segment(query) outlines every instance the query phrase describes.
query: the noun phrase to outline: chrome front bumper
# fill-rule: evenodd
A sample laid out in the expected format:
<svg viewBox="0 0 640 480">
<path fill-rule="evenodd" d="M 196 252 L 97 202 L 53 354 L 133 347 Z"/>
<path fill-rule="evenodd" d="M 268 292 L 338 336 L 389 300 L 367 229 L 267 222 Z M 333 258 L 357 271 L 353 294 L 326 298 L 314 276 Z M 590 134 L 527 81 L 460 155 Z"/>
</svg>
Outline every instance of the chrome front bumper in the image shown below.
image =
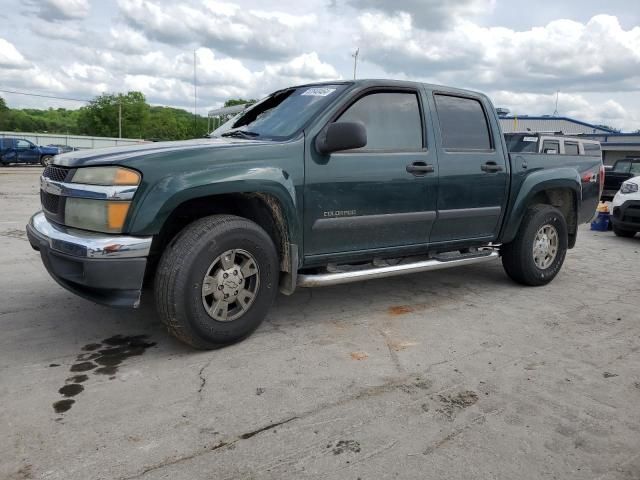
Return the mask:
<svg viewBox="0 0 640 480">
<path fill-rule="evenodd" d="M 59 226 L 48 221 L 43 212 L 38 212 L 30 219 L 29 226 L 48 242 L 50 248 L 64 254 L 86 258 L 131 258 L 148 256 L 151 245 L 152 237 L 135 237 L 95 233 Z"/>
<path fill-rule="evenodd" d="M 54 279 L 61 285 L 72 292 L 96 302 L 113 306 L 138 307 L 147 261 L 153 237 L 138 237 L 102 234 L 67 228 L 48 221 L 43 212 L 38 212 L 32 217 L 27 226 L 28 238 L 33 248 L 40 251 L 44 265 Z"/>
</svg>

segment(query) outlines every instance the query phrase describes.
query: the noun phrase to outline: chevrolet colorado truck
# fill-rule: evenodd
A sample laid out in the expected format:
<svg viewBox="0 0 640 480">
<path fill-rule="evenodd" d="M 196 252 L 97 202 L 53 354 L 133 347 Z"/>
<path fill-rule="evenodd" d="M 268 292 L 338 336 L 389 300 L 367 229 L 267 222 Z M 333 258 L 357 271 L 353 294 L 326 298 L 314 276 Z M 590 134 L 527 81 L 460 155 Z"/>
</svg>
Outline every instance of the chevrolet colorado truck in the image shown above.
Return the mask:
<svg viewBox="0 0 640 480">
<path fill-rule="evenodd" d="M 276 91 L 235 117 L 221 137 L 68 153 L 56 157 L 41 175 L 41 209 L 27 224 L 28 237 L 52 277 L 63 287 L 97 303 L 123 307 L 138 307 L 142 293 L 152 289 L 159 317 L 173 335 L 196 348 L 206 349 L 241 340 L 253 331 L 265 317 L 278 291 L 289 294 L 302 287 L 318 287 L 492 261 L 501 256 L 507 275 L 520 284 L 535 286 L 550 283 L 562 266 L 567 250 L 575 245 L 579 224 L 592 220 L 602 190 L 603 168 L 600 154 L 509 153 L 492 103 L 481 93 L 406 81 L 360 80 L 303 85 Z"/>
</svg>

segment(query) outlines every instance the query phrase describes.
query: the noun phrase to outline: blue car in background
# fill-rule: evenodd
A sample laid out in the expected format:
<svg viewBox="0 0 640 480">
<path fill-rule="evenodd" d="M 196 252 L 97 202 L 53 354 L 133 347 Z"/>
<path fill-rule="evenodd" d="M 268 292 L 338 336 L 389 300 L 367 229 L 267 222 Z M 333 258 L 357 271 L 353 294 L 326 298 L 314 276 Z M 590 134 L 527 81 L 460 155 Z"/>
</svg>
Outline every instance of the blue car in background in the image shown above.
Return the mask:
<svg viewBox="0 0 640 480">
<path fill-rule="evenodd" d="M 20 138 L 0 137 L 0 166 L 4 166 L 13 163 L 39 164 L 46 166 L 50 163 L 54 156 L 60 153 L 59 147 L 41 147 L 25 139 Z"/>
</svg>

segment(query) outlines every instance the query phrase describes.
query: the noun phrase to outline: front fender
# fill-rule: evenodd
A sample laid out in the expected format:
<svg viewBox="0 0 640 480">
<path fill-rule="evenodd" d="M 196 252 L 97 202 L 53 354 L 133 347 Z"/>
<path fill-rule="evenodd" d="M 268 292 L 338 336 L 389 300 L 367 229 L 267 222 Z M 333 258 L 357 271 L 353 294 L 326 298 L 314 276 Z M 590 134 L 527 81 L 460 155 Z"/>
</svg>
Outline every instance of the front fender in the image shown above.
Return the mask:
<svg viewBox="0 0 640 480">
<path fill-rule="evenodd" d="M 505 222 L 498 243 L 509 243 L 515 238 L 525 213 L 535 195 L 549 189 L 569 189 L 573 192 L 577 210 L 579 211 L 582 198 L 581 180 L 576 170 L 571 168 L 554 168 L 534 171 L 521 178 L 516 175 L 513 176 L 509 205 L 511 206 L 507 213 Z"/>
<path fill-rule="evenodd" d="M 184 172 L 164 177 L 147 190 L 142 198 L 136 201 L 128 229 L 133 235 L 157 235 L 170 214 L 181 204 L 189 200 L 215 195 L 234 193 L 262 193 L 271 195 L 278 199 L 283 209 L 292 243 L 299 243 L 301 230 L 298 217 L 296 189 L 292 177 L 285 170 L 274 167 L 256 167 L 228 165 L 213 169 Z"/>
</svg>

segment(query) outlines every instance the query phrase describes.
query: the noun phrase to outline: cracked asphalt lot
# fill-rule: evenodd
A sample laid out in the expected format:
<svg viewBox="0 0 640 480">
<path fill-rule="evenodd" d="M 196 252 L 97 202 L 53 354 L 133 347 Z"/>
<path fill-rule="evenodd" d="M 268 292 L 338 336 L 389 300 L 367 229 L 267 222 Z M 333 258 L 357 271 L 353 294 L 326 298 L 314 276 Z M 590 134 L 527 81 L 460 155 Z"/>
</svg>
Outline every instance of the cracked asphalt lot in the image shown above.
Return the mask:
<svg viewBox="0 0 640 480">
<path fill-rule="evenodd" d="M 150 304 L 137 311 L 112 310 L 78 298 L 53 283 L 22 232 L 29 215 L 38 208 L 38 168 L 0 168 L 0 327 L 0 479 L 353 479 L 626 479 L 640 479 L 640 238 L 622 239 L 581 228 L 576 248 L 570 252 L 562 272 L 550 286 L 524 288 L 511 283 L 497 263 L 300 292 L 291 297 L 280 296 L 268 319 L 255 334 L 242 343 L 212 352 L 197 352 L 184 347 L 163 331 Z"/>
</svg>

